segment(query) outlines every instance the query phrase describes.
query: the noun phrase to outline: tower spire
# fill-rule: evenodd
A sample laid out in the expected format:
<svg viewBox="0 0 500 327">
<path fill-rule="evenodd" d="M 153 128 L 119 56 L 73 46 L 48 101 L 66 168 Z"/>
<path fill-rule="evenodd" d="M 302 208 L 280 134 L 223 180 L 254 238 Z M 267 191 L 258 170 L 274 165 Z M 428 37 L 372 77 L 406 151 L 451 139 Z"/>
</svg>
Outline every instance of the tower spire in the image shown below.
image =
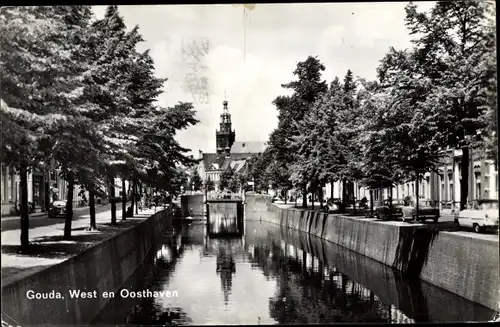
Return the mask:
<svg viewBox="0 0 500 327">
<path fill-rule="evenodd" d="M 226 101 L 227 100 L 226 95 L 226 88 L 224 91 L 224 100 Z"/>
</svg>

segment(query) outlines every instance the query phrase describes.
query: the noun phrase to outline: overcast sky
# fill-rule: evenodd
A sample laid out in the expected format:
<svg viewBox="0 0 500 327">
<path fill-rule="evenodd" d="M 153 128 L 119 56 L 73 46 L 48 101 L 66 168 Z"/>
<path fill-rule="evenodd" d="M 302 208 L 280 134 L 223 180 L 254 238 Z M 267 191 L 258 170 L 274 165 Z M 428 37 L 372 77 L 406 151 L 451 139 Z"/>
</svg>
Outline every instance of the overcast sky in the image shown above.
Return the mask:
<svg viewBox="0 0 500 327">
<path fill-rule="evenodd" d="M 329 82 L 336 76 L 343 78 L 348 68 L 357 76 L 369 79 L 375 78 L 376 67 L 390 46 L 402 49 L 410 46 L 410 37 L 404 23 L 406 2 L 360 3 L 276 4 L 259 4 L 244 13 L 243 5 L 149 5 L 119 6 L 119 11 L 129 29 L 138 24 L 145 41 L 140 44 L 139 50 L 151 49 L 151 54 L 155 62 L 157 76 L 170 79 L 165 83 L 165 92 L 159 98 L 161 104 L 171 106 L 180 101 L 189 101 L 194 103 L 199 124 L 179 134 L 178 138 L 182 145 L 191 149 L 196 155 L 200 149 L 205 152 L 215 152 L 215 131 L 218 126 L 225 90 L 237 141 L 267 141 L 270 132 L 277 126 L 277 112 L 272 104 L 273 99 L 286 92 L 280 85 L 293 80 L 293 71 L 298 61 L 303 61 L 310 55 L 317 56 L 327 66 L 322 78 Z M 182 88 L 187 76 L 205 77 L 207 81 L 209 96 L 208 103 L 201 103 L 198 97 L 195 102 L 192 94 Z M 182 41 L 191 45 L 194 39 L 203 50 L 203 40 L 209 40 L 208 53 L 201 57 L 196 73 L 187 63 L 190 59 L 182 58 Z M 106 6 L 94 6 L 94 12 L 97 18 L 102 18 Z M 433 2 L 414 2 L 421 8 L 427 10 L 433 6 Z"/>
</svg>

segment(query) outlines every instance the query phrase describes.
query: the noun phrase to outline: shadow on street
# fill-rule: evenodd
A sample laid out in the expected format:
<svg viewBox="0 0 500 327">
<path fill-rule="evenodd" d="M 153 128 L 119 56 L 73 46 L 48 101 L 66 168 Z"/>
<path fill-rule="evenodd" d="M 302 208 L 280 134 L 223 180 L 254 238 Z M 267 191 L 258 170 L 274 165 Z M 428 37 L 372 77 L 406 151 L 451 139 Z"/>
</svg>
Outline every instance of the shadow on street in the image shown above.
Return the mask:
<svg viewBox="0 0 500 327">
<path fill-rule="evenodd" d="M 30 217 L 29 221 L 29 225 L 30 229 L 40 227 L 52 225 L 62 223 L 64 223 L 65 219 L 64 217 L 50 218 L 46 215 L 42 216 L 36 217 Z M 12 219 L 1 221 L 1 232 L 20 229 L 20 217 L 17 219 Z M 90 219 L 83 216 L 89 215 L 89 207 L 78 211 L 75 211 L 73 217 L 73 221 L 81 219 Z M 109 205 L 104 205 L 96 206 L 96 214 L 110 210 L 111 206 Z M 117 218 L 121 219 L 121 217 L 117 217 Z"/>
</svg>

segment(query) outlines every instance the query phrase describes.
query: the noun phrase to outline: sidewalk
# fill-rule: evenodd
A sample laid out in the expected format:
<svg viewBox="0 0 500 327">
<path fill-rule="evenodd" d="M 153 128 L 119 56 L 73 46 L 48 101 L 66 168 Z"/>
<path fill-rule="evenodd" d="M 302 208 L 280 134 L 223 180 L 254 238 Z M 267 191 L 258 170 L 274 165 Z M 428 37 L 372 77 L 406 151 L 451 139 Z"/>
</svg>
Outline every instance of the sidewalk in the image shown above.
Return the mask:
<svg viewBox="0 0 500 327">
<path fill-rule="evenodd" d="M 96 224 L 99 231 L 87 231 L 90 224 L 90 213 L 80 215 L 72 224 L 72 241 L 63 240 L 64 228 L 64 219 L 52 225 L 33 228 L 29 230 L 30 248 L 25 254 L 20 252 L 20 229 L 4 231 L 1 234 L 1 269 L 3 285 L 22 278 L 55 264 L 57 264 L 114 235 L 138 224 L 154 214 L 154 209 L 141 210 L 137 215 L 122 222 L 121 218 L 121 205 L 116 209 L 117 219 L 117 225 L 113 226 L 110 224 L 111 218 L 111 209 L 96 213 Z"/>
<path fill-rule="evenodd" d="M 20 215 L 11 215 L 7 216 L 1 216 L 0 219 L 1 221 L 5 221 L 15 219 L 20 219 Z M 29 214 L 29 218 L 33 218 L 47 216 L 47 212 L 39 212 L 35 213 Z M 89 206 L 82 206 L 84 207 L 73 208 L 73 212 L 75 213 L 86 209 L 89 209 Z M 100 205 L 96 205 L 96 208 L 102 206 Z"/>
</svg>

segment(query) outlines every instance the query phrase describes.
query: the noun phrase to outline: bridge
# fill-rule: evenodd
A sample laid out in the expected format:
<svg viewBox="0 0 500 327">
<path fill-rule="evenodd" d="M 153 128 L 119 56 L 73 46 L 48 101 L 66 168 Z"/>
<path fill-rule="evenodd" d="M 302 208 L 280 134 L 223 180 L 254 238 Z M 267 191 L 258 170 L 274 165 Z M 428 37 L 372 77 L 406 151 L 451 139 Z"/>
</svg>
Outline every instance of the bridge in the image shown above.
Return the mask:
<svg viewBox="0 0 500 327">
<path fill-rule="evenodd" d="M 230 199 L 207 199 L 206 203 L 207 223 L 207 233 L 209 237 L 219 237 L 238 236 L 240 237 L 244 235 L 244 219 L 243 200 L 236 198 Z"/>
</svg>

